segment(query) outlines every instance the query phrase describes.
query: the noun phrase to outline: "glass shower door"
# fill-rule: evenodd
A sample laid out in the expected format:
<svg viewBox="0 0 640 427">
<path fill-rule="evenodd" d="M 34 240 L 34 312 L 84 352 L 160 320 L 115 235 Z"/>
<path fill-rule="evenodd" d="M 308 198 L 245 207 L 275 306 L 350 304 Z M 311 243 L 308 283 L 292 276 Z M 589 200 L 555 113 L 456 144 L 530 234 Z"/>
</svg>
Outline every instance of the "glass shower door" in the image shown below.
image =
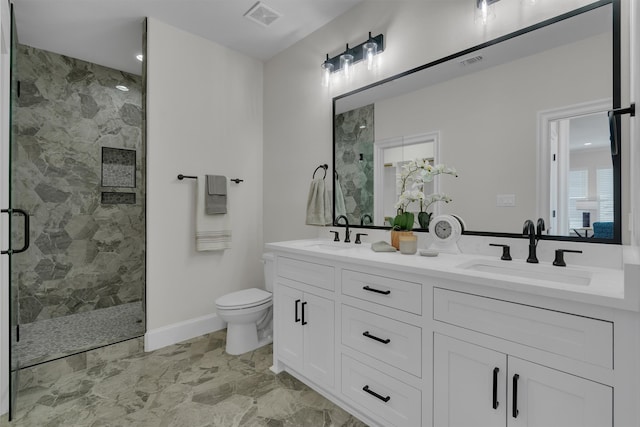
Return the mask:
<svg viewBox="0 0 640 427">
<path fill-rule="evenodd" d="M 17 150 L 16 143 L 16 131 L 13 119 L 16 111 L 20 88 L 17 73 L 17 35 L 13 5 L 11 5 L 11 32 L 10 65 L 11 82 L 9 120 L 10 125 L 9 148 L 9 208 L 2 211 L 9 215 L 9 248 L 2 253 L 9 256 L 9 319 L 10 323 L 9 386 L 10 397 L 9 406 L 9 420 L 13 419 L 15 413 L 18 390 L 18 378 L 20 363 L 16 349 L 20 339 L 19 328 L 19 288 L 14 276 L 16 272 L 15 260 L 23 252 L 27 251 L 30 237 L 29 226 L 29 214 L 24 210 L 16 206 L 16 200 L 14 192 L 15 184 L 14 162 Z"/>
</svg>

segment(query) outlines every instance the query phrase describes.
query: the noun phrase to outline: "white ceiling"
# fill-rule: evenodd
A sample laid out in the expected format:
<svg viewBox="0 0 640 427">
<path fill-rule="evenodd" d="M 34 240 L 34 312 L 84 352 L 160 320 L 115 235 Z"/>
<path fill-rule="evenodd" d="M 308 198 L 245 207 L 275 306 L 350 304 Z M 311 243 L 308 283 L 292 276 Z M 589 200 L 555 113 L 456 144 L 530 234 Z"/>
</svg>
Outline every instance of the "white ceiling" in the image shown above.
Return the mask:
<svg viewBox="0 0 640 427">
<path fill-rule="evenodd" d="M 134 57 L 142 51 L 141 26 L 144 17 L 150 17 L 210 40 L 257 59 L 267 60 L 350 9 L 362 0 L 263 0 L 264 4 L 280 13 L 282 17 L 268 27 L 264 27 L 243 16 L 258 0 L 13 0 L 19 43 L 133 73 L 140 74 L 140 63 Z"/>
</svg>

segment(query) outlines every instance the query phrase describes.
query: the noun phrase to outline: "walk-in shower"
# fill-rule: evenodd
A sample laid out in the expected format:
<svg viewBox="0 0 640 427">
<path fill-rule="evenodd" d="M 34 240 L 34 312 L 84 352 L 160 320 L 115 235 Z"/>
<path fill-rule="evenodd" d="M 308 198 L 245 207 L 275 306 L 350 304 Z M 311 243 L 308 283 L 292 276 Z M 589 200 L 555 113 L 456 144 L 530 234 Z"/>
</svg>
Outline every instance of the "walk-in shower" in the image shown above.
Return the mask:
<svg viewBox="0 0 640 427">
<path fill-rule="evenodd" d="M 28 212 L 30 229 L 27 237 L 18 218 L 13 217 L 12 242 L 21 242 L 28 238 L 31 244 L 26 252 L 12 255 L 10 264 L 12 331 L 11 359 L 12 379 L 20 369 L 139 336 L 144 335 L 145 251 L 145 164 L 143 90 L 143 77 L 28 46 L 14 45 L 12 76 L 16 87 L 11 112 L 11 206 Z"/>
</svg>

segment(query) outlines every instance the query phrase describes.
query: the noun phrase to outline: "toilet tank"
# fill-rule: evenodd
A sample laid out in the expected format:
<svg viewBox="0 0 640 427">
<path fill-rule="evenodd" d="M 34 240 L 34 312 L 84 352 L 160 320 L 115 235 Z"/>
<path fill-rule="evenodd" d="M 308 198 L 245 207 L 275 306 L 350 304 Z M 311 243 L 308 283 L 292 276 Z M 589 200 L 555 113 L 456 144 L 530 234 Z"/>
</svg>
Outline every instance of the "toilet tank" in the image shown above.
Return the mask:
<svg viewBox="0 0 640 427">
<path fill-rule="evenodd" d="M 264 271 L 265 289 L 270 292 L 273 292 L 273 287 L 274 265 L 274 261 L 275 257 L 273 253 L 264 253 L 262 258 L 264 265 Z"/>
</svg>

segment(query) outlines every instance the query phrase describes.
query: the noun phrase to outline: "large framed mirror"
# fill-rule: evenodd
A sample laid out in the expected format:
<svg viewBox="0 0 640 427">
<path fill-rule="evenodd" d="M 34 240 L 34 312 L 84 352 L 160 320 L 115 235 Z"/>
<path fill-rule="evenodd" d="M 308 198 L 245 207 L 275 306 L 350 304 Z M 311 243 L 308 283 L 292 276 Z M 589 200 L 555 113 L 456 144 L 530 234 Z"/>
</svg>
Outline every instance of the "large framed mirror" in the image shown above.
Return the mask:
<svg viewBox="0 0 640 427">
<path fill-rule="evenodd" d="M 519 236 L 524 220 L 543 218 L 546 224 L 546 239 L 612 243 L 621 243 L 621 175 L 620 152 L 612 154 L 608 111 L 620 107 L 620 0 L 606 0 L 595 3 L 346 94 L 334 98 L 334 218 L 345 214 L 352 225 L 370 228 L 389 228 L 401 190 L 399 182 L 403 166 L 413 160 L 455 168 L 459 176 L 439 175 L 422 187 L 423 193 L 444 195 L 452 201 L 409 205 L 409 210 L 456 214 L 465 221 L 465 234 Z"/>
</svg>

